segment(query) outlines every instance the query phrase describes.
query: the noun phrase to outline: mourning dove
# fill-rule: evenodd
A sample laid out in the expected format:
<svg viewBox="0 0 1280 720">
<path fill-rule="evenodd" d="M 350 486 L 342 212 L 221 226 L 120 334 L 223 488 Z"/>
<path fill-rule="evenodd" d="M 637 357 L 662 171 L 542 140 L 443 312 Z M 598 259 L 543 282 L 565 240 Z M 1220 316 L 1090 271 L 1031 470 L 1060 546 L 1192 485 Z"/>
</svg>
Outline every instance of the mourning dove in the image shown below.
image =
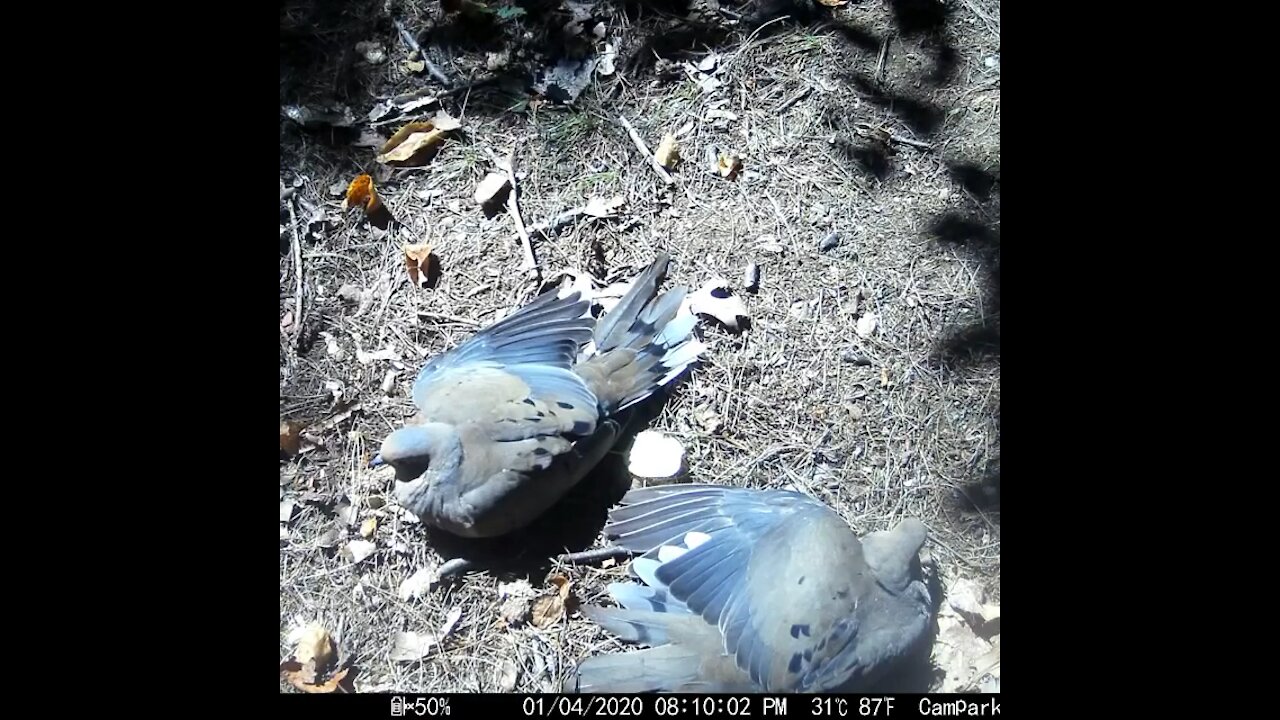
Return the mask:
<svg viewBox="0 0 1280 720">
<path fill-rule="evenodd" d="M 632 489 L 612 513 L 604 532 L 623 548 L 644 555 L 634 560 L 630 570 L 645 583 L 613 583 L 608 589 L 621 608 L 583 606 L 582 613 L 625 641 L 647 644 L 649 649 L 587 658 L 565 682 L 565 692 L 866 692 L 897 659 L 919 646 L 929 624 L 932 602 L 924 583 L 910 576 L 927 533 L 919 519 L 906 518 L 891 529 L 858 538 L 837 513 L 804 494 L 787 490 L 756 490 L 692 484 Z"/>
<path fill-rule="evenodd" d="M 590 303 L 576 291 L 560 299 L 550 290 L 506 318 L 482 330 L 456 348 L 429 361 L 412 387 L 420 424 L 397 429 L 384 440 L 371 465 L 389 464 L 396 470 L 395 500 L 425 523 L 468 539 L 500 536 L 525 527 L 555 503 L 604 457 L 617 441 L 621 427 L 615 416 L 675 378 L 699 357 L 705 346 L 693 336 L 696 317 L 679 311 L 687 289 L 681 288 L 656 295 L 670 259 L 663 253 L 638 277 L 622 299 L 597 322 L 588 312 Z M 593 341 L 594 349 L 578 354 L 586 341 Z"/>
</svg>

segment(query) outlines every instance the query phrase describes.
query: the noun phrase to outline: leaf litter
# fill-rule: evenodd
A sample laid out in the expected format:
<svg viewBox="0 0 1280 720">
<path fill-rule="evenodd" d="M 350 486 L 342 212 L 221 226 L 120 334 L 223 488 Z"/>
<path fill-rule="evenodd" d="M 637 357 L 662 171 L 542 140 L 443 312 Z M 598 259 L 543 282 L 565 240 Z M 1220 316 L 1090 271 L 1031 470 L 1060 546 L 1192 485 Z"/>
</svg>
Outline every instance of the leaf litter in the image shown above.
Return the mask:
<svg viewBox="0 0 1280 720">
<path fill-rule="evenodd" d="M 461 608 L 455 606 L 446 615 L 444 622 L 438 630 L 433 631 L 429 630 L 422 632 L 397 632 L 394 637 L 390 656 L 393 661 L 400 662 L 413 662 L 423 658 L 430 653 L 431 649 L 443 643 L 461 617 Z"/>
<path fill-rule="evenodd" d="M 349 692 L 350 688 L 342 686 L 349 673 L 350 667 L 340 669 L 330 675 L 336 656 L 334 642 L 327 629 L 319 623 L 315 622 L 291 632 L 287 640 L 296 644 L 292 656 L 281 664 L 280 669 L 284 678 L 299 690 L 310 693 L 331 693 L 341 688 Z"/>
</svg>

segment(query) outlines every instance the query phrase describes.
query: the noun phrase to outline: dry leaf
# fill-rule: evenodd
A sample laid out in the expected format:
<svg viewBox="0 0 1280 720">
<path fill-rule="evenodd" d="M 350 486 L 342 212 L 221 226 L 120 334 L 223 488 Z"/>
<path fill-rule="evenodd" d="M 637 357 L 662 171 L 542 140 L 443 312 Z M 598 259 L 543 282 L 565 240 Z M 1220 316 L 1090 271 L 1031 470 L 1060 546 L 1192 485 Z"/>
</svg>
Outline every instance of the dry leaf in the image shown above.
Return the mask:
<svg viewBox="0 0 1280 720">
<path fill-rule="evenodd" d="M 534 626 L 541 629 L 550 626 L 559 620 L 564 614 L 567 601 L 569 597 L 571 583 L 568 578 L 562 575 L 554 575 L 549 580 L 557 589 L 545 594 L 534 601 L 531 610 L 531 621 Z"/>
<path fill-rule="evenodd" d="M 828 7 L 840 7 L 846 5 L 850 0 L 816 0 L 821 4 Z"/>
<path fill-rule="evenodd" d="M 411 576 L 402 582 L 398 590 L 398 596 L 403 602 L 418 598 L 427 593 L 432 585 L 438 580 L 438 567 L 432 564 L 417 571 Z"/>
<path fill-rule="evenodd" d="M 499 583 L 498 588 L 499 600 L 503 601 L 500 607 L 499 614 L 503 622 L 509 626 L 518 626 L 526 620 L 530 610 L 530 601 L 535 597 L 536 592 L 528 582 L 523 580 L 518 580 L 510 583 Z"/>
<path fill-rule="evenodd" d="M 655 152 L 655 157 L 658 163 L 668 170 L 672 170 L 679 160 L 679 153 L 675 135 L 671 133 L 666 133 Z"/>
<path fill-rule="evenodd" d="M 422 288 L 430 274 L 432 246 L 426 242 L 417 244 L 404 243 L 403 248 L 406 267 L 409 277 L 414 284 Z"/>
<path fill-rule="evenodd" d="M 330 678 L 322 683 L 316 684 L 303 679 L 303 666 L 295 661 L 287 661 L 281 664 L 281 671 L 285 678 L 296 688 L 308 693 L 332 693 L 341 688 L 345 693 L 353 691 L 345 682 L 351 668 L 343 668 L 338 671 Z"/>
<path fill-rule="evenodd" d="M 882 367 L 880 378 L 880 382 L 882 387 L 887 387 L 891 385 L 891 381 L 889 375 L 887 367 Z"/>
<path fill-rule="evenodd" d="M 331 548 L 337 545 L 342 538 L 342 531 L 335 527 L 331 527 L 323 533 L 317 538 L 316 543 L 319 547 L 326 548 Z"/>
<path fill-rule="evenodd" d="M 421 60 L 407 60 L 405 63 L 405 67 L 409 72 L 417 74 L 423 72 L 426 66 L 425 61 Z"/>
<path fill-rule="evenodd" d="M 282 452 L 291 457 L 295 455 L 299 452 L 301 439 L 300 434 L 303 428 L 303 424 L 293 421 L 282 421 L 280 427 L 280 448 Z"/>
<path fill-rule="evenodd" d="M 504 659 L 496 672 L 495 682 L 498 692 L 505 693 L 511 692 L 515 687 L 517 683 L 519 672 L 519 666 L 509 658 Z"/>
<path fill-rule="evenodd" d="M 614 216 L 626 203 L 624 196 L 615 196 L 607 199 L 598 197 L 591 198 L 584 209 L 585 214 L 598 218 L 605 218 Z"/>
<path fill-rule="evenodd" d="M 291 519 L 294 511 L 295 505 L 294 499 L 288 499 L 280 500 L 280 522 L 288 523 Z"/>
<path fill-rule="evenodd" d="M 734 179 L 741 172 L 743 165 L 741 158 L 735 153 L 725 153 L 719 155 L 717 159 L 716 170 L 722 177 L 729 179 Z"/>
<path fill-rule="evenodd" d="M 868 338 L 875 330 L 877 326 L 877 316 L 873 313 L 868 313 L 860 317 L 856 325 L 856 331 L 859 336 L 863 338 Z"/>
<path fill-rule="evenodd" d="M 318 623 L 313 623 L 290 634 L 290 639 L 296 639 L 296 646 L 292 659 L 282 664 L 281 670 L 295 687 L 309 691 L 304 685 L 315 686 L 318 675 L 322 674 L 334 656 L 333 642 L 327 630 Z M 331 688 L 320 692 L 332 692 Z"/>
<path fill-rule="evenodd" d="M 347 188 L 345 197 L 341 206 L 344 211 L 353 207 L 360 206 L 364 208 L 366 215 L 372 215 L 380 209 L 381 203 L 370 175 L 366 174 L 360 174 L 350 182 Z"/>
<path fill-rule="evenodd" d="M 732 330 L 737 331 L 739 327 L 739 318 L 750 318 L 740 297 L 733 294 L 729 289 L 728 282 L 717 275 L 696 292 L 689 296 L 686 301 L 691 311 L 697 314 L 708 315 L 714 318 Z"/>
<path fill-rule="evenodd" d="M 353 540 L 342 550 L 342 554 L 349 559 L 353 564 L 358 563 L 371 556 L 376 550 L 376 544 L 366 540 Z"/>
<path fill-rule="evenodd" d="M 455 607 L 447 613 L 444 623 L 438 631 L 427 631 L 422 633 L 410 632 L 397 632 L 394 638 L 394 643 L 389 657 L 395 662 L 412 662 L 421 659 L 426 656 L 433 647 L 443 642 L 461 617 L 461 608 Z"/>
<path fill-rule="evenodd" d="M 658 431 L 646 430 L 637 434 L 628 455 L 628 470 L 633 476 L 647 480 L 668 479 L 679 476 L 684 470 L 685 450 L 678 440 Z"/>
<path fill-rule="evenodd" d="M 510 187 L 509 177 L 505 173 L 489 172 L 477 186 L 473 198 L 476 203 L 482 206 L 499 203 L 505 200 L 505 196 Z"/>
<path fill-rule="evenodd" d="M 724 428 L 723 418 L 717 413 L 709 407 L 701 407 L 695 411 L 694 418 L 701 427 L 707 432 L 713 434 L 717 433 Z"/>
<path fill-rule="evenodd" d="M 376 161 L 386 164 L 412 164 L 429 161 L 447 133 L 460 128 L 462 123 L 442 111 L 431 120 L 408 123 L 393 135 L 381 148 Z"/>
<path fill-rule="evenodd" d="M 375 533 L 377 525 L 377 521 L 376 518 L 370 517 L 363 521 L 359 531 L 361 536 L 367 539 L 372 538 Z"/>
</svg>

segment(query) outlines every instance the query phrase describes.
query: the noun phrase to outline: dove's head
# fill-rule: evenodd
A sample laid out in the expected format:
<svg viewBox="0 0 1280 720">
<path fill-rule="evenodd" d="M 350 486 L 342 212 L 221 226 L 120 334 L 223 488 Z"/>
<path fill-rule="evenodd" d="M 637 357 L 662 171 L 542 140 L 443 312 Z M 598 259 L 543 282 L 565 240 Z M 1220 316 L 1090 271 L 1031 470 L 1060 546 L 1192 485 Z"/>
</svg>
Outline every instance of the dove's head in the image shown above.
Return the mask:
<svg viewBox="0 0 1280 720">
<path fill-rule="evenodd" d="M 398 429 L 387 436 L 382 443 L 379 451 L 370 462 L 370 467 L 390 466 L 395 469 L 397 482 L 406 482 L 416 480 L 430 467 L 432 456 L 435 450 L 434 435 L 420 426 L 411 426 Z"/>
</svg>

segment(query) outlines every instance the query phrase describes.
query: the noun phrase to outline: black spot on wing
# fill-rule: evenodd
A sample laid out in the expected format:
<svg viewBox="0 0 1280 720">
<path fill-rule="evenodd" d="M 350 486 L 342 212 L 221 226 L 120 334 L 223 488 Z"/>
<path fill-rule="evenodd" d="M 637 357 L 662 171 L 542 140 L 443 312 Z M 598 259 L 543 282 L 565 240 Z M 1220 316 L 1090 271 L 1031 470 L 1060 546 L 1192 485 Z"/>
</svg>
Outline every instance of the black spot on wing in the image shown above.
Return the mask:
<svg viewBox="0 0 1280 720">
<path fill-rule="evenodd" d="M 571 410 L 575 407 L 572 404 L 561 401 L 557 401 L 557 406 L 564 409 Z"/>
<path fill-rule="evenodd" d="M 801 634 L 806 637 L 810 637 L 810 626 L 807 624 L 793 624 L 790 629 L 790 633 L 793 638 L 799 638 Z"/>
<path fill-rule="evenodd" d="M 805 576 L 801 576 L 798 581 L 798 585 L 802 585 L 806 578 Z"/>
<path fill-rule="evenodd" d="M 797 674 L 801 671 L 802 657 L 801 653 L 794 653 L 791 657 L 788 666 L 788 671 L 793 674 Z"/>
<path fill-rule="evenodd" d="M 590 430 L 591 426 L 589 422 L 578 420 L 580 421 L 575 421 L 571 431 L 572 434 L 581 435 L 587 434 Z"/>
<path fill-rule="evenodd" d="M 544 447 L 536 447 L 533 451 L 534 455 L 541 456 L 549 455 L 550 451 Z"/>
</svg>

